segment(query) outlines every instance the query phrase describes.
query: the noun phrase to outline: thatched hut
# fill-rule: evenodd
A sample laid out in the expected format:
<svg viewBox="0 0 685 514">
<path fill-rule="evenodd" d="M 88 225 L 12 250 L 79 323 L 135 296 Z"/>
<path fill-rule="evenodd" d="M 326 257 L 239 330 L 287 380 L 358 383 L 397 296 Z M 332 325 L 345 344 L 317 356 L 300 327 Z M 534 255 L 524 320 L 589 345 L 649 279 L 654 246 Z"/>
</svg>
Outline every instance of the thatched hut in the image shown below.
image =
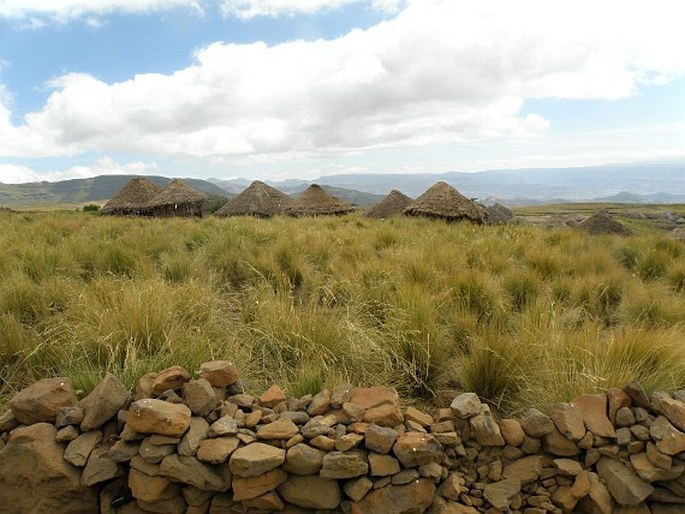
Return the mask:
<svg viewBox="0 0 685 514">
<path fill-rule="evenodd" d="M 504 224 L 508 223 L 512 220 L 514 216 L 512 211 L 505 206 L 499 203 L 492 204 L 493 205 L 486 207 L 487 215 L 487 223 L 491 225 L 500 224 Z"/>
<path fill-rule="evenodd" d="M 144 178 L 136 177 L 129 180 L 120 191 L 115 194 L 101 209 L 101 213 L 116 215 L 148 215 L 150 212 L 149 204 L 150 200 L 160 193 L 163 189 L 152 182 Z"/>
<path fill-rule="evenodd" d="M 218 216 L 233 216 L 246 215 L 267 218 L 277 214 L 281 214 L 290 204 L 292 200 L 288 195 L 275 188 L 268 185 L 260 181 L 254 181 L 248 187 L 235 197 L 231 199 L 214 214 Z"/>
<path fill-rule="evenodd" d="M 479 223 L 484 223 L 487 218 L 487 211 L 482 207 L 460 193 L 453 187 L 445 182 L 441 181 L 432 186 L 414 201 L 404 210 L 404 214 L 410 216 L 422 216 L 445 219 L 450 221 L 467 220 Z"/>
<path fill-rule="evenodd" d="M 606 210 L 601 209 L 580 223 L 579 227 L 591 234 L 611 234 L 628 235 L 632 234 L 632 231 L 619 222 L 613 219 Z"/>
<path fill-rule="evenodd" d="M 405 208 L 409 206 L 412 201 L 412 199 L 401 192 L 397 190 L 393 189 L 390 193 L 367 212 L 367 217 L 378 219 L 383 219 L 402 214 Z"/>
<path fill-rule="evenodd" d="M 202 203 L 210 198 L 205 194 L 197 191 L 179 179 L 172 179 L 165 188 L 151 199 L 148 203 L 151 215 L 161 217 L 182 216 L 180 217 L 202 216 Z"/>
<path fill-rule="evenodd" d="M 285 213 L 292 216 L 342 215 L 349 213 L 355 210 L 353 206 L 339 199 L 323 190 L 319 185 L 312 184 L 285 209 Z"/>
</svg>

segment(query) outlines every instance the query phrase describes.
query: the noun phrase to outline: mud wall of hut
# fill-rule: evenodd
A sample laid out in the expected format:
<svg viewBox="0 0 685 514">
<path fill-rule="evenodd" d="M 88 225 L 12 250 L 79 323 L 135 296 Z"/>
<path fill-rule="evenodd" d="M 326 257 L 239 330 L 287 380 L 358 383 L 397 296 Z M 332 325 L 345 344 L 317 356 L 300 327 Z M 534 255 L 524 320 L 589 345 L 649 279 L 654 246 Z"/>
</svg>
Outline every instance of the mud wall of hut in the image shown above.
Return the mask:
<svg viewBox="0 0 685 514">
<path fill-rule="evenodd" d="M 396 391 L 385 387 L 359 388 L 344 385 L 300 398 L 289 397 L 276 385 L 258 397 L 244 393 L 237 370 L 227 361 L 206 362 L 194 379 L 184 368 L 174 367 L 144 376 L 133 394 L 110 374 L 86 397 L 79 401 L 68 378 L 46 378 L 17 393 L 0 419 L 0 508 L 1 512 L 118 513 L 244 513 L 248 512 L 443 513 L 602 513 L 621 512 L 661 514 L 683 512 L 685 504 L 685 391 L 647 394 L 639 384 L 578 397 L 571 402 L 548 406 L 543 412 L 531 408 L 518 418 L 496 419 L 474 393 L 459 394 L 450 405 L 430 412 L 402 406 Z"/>
</svg>

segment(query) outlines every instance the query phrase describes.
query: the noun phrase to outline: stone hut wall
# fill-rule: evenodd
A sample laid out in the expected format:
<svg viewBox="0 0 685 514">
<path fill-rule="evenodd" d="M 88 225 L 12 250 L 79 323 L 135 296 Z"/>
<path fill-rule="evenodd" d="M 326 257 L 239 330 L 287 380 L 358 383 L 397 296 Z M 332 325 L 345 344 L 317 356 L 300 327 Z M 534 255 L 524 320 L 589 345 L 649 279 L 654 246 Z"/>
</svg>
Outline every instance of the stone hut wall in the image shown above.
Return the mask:
<svg viewBox="0 0 685 514">
<path fill-rule="evenodd" d="M 685 512 L 685 392 L 647 394 L 639 384 L 578 397 L 571 402 L 551 405 L 543 412 L 531 408 L 518 419 L 496 419 L 474 393 L 459 394 L 449 407 L 429 413 L 410 407 L 403 409 L 396 391 L 385 387 L 357 388 L 344 385 L 300 398 L 289 398 L 275 385 L 258 398 L 244 393 L 237 371 L 227 360 L 203 363 L 197 379 L 178 366 L 144 376 L 133 395 L 110 373 L 88 396 L 78 401 L 68 378 L 45 378 L 14 395 L 9 410 L 0 416 L 0 511 L 4 513 L 188 513 L 337 512 L 359 514 L 433 513 L 438 514 L 517 513 L 630 513 L 661 514 Z"/>
</svg>

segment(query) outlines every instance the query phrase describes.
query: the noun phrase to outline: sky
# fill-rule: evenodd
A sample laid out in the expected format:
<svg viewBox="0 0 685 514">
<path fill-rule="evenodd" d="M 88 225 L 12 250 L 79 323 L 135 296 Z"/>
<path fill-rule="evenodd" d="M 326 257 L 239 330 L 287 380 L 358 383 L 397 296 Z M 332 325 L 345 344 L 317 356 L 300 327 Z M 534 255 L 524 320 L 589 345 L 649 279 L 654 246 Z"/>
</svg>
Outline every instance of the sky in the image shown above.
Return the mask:
<svg viewBox="0 0 685 514">
<path fill-rule="evenodd" d="M 533 167 L 558 167 L 685 158 L 685 6 L 678 0 L 623 1 L 474 0 L 0 0 L 0 183 L 49 181 L 109 174 L 147 174 L 197 178 L 304 179 L 339 173 L 411 173 Z"/>
</svg>

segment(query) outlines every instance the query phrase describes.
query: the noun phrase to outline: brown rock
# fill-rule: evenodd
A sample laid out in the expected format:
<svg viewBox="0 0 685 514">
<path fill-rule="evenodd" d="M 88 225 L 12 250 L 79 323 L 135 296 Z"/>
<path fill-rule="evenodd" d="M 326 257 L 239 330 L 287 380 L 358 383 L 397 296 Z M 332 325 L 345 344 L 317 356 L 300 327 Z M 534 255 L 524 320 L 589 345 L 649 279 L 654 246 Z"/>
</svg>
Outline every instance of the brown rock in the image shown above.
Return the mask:
<svg viewBox="0 0 685 514">
<path fill-rule="evenodd" d="M 318 473 L 322 467 L 324 452 L 318 449 L 313 448 L 303 443 L 299 443 L 287 450 L 285 462 L 282 468 L 291 473 L 298 475 L 313 475 Z"/>
<path fill-rule="evenodd" d="M 287 502 L 300 507 L 311 509 L 325 509 L 332 510 L 339 506 L 341 499 L 341 492 L 337 480 L 331 480 L 316 476 L 309 476 L 305 477 L 297 476 L 291 476 L 286 482 L 279 487 L 278 491 L 282 498 Z"/>
<path fill-rule="evenodd" d="M 216 469 L 201 462 L 196 457 L 189 457 L 172 454 L 165 458 L 161 463 L 159 472 L 161 476 L 168 478 L 173 481 L 189 485 L 201 490 L 208 491 L 226 491 L 229 485 L 224 477 L 218 473 Z"/>
<path fill-rule="evenodd" d="M 539 455 L 530 455 L 512 462 L 504 467 L 502 475 L 505 479 L 517 479 L 520 484 L 526 484 L 538 480 L 542 473 L 543 467 L 547 461 L 546 457 Z"/>
<path fill-rule="evenodd" d="M 314 396 L 311 401 L 307 408 L 307 412 L 310 416 L 314 416 L 321 415 L 328 411 L 329 409 L 331 397 L 331 393 L 329 389 L 324 389 Z"/>
<path fill-rule="evenodd" d="M 365 447 L 368 449 L 378 453 L 388 453 L 392 448 L 399 435 L 398 432 L 391 428 L 387 427 L 382 427 L 373 423 L 368 426 L 365 435 L 364 433 Z"/>
<path fill-rule="evenodd" d="M 176 365 L 159 372 L 153 381 L 152 390 L 153 395 L 159 395 L 168 390 L 176 390 L 181 388 L 184 383 L 190 380 L 190 374 L 183 367 Z"/>
<path fill-rule="evenodd" d="M 586 428 L 596 436 L 612 438 L 616 438 L 616 432 L 607 415 L 608 409 L 606 394 L 587 394 L 574 398 L 571 403 L 579 408 Z"/>
<path fill-rule="evenodd" d="M 138 433 L 168 435 L 174 437 L 180 437 L 187 431 L 190 426 L 191 418 L 191 412 L 189 408 L 182 404 L 174 404 L 160 400 L 154 399 L 143 399 L 132 403 L 129 409 L 127 424 L 130 428 Z"/>
<path fill-rule="evenodd" d="M 511 418 L 501 419 L 499 424 L 502 437 L 507 445 L 516 446 L 520 446 L 523 442 L 525 438 L 525 434 L 520 423 L 516 420 Z"/>
<path fill-rule="evenodd" d="M 211 384 L 203 377 L 198 380 L 189 380 L 182 385 L 184 402 L 190 409 L 194 415 L 204 417 L 210 414 L 219 404 Z"/>
<path fill-rule="evenodd" d="M 13 512 L 24 513 L 58 512 L 62 514 L 84 514 L 98 511 L 98 499 L 95 491 L 82 485 L 80 481 L 80 471 L 62 459 L 62 447 L 55 441 L 56 429 L 51 424 L 39 423 L 30 426 L 17 428 L 11 434 L 6 445 L 0 453 L 0 506 L 12 506 Z"/>
<path fill-rule="evenodd" d="M 424 512 L 432 504 L 436 490 L 434 483 L 429 479 L 419 479 L 407 485 L 391 485 L 373 491 L 368 494 L 359 502 L 352 504 L 351 509 L 351 514 L 408 514 Z"/>
<path fill-rule="evenodd" d="M 186 510 L 186 503 L 181 495 L 165 500 L 161 500 L 154 502 L 147 502 L 143 500 L 136 500 L 136 504 L 138 508 L 134 512 L 138 513 L 142 512 L 146 513 L 151 512 L 162 514 L 175 514 L 183 512 L 187 514 L 192 514 L 192 510 L 188 513 Z"/>
<path fill-rule="evenodd" d="M 149 372 L 142 376 L 139 380 L 133 396 L 134 401 L 153 397 L 152 389 L 157 373 L 155 372 Z"/>
<path fill-rule="evenodd" d="M 548 453 L 557 456 L 568 457 L 580 454 L 578 446 L 574 442 L 563 435 L 555 428 L 552 432 L 544 436 L 543 441 L 543 449 Z"/>
<path fill-rule="evenodd" d="M 457 418 L 466 419 L 481 413 L 482 405 L 478 397 L 475 393 L 463 393 L 454 398 L 450 407 L 453 413 Z"/>
<path fill-rule="evenodd" d="M 400 466 L 399 462 L 396 458 L 389 455 L 375 453 L 374 451 L 368 454 L 368 461 L 370 468 L 370 475 L 375 477 L 390 476 L 400 472 Z"/>
<path fill-rule="evenodd" d="M 94 430 L 100 427 L 108 421 L 116 416 L 119 410 L 125 406 L 129 399 L 129 391 L 118 378 L 107 372 L 102 381 L 82 400 L 81 404 L 84 410 L 84 416 L 80 427 L 82 432 L 86 432 Z"/>
<path fill-rule="evenodd" d="M 261 395 L 258 401 L 260 405 L 268 408 L 272 408 L 279 404 L 287 399 L 285 393 L 279 386 L 274 384 L 266 391 Z"/>
<path fill-rule="evenodd" d="M 677 428 L 682 431 L 685 431 L 685 403 L 668 397 L 662 397 L 659 402 L 659 408 L 661 413 Z"/>
<path fill-rule="evenodd" d="M 482 446 L 504 446 L 505 442 L 501 434 L 499 426 L 490 412 L 488 406 L 483 404 L 481 413 L 470 418 L 469 421 L 472 435 Z"/>
<path fill-rule="evenodd" d="M 150 437 L 146 437 L 141 443 L 139 448 L 139 452 L 142 458 L 148 462 L 156 464 L 161 462 L 166 457 L 175 452 L 176 446 L 172 444 L 160 445 L 152 444 Z"/>
<path fill-rule="evenodd" d="M 212 361 L 201 364 L 199 373 L 201 377 L 209 381 L 213 387 L 224 388 L 234 384 L 239 380 L 239 374 L 237 369 L 231 362 L 223 360 L 219 360 L 215 361 Z"/>
<path fill-rule="evenodd" d="M 281 465 L 285 460 L 286 451 L 263 443 L 254 443 L 240 448 L 233 452 L 230 459 L 230 470 L 235 476 L 244 478 L 260 475 L 268 471 Z"/>
<path fill-rule="evenodd" d="M 42 379 L 18 392 L 9 402 L 14 418 L 20 423 L 26 425 L 44 422 L 55 423 L 57 411 L 63 407 L 76 407 L 78 403 L 71 381 L 67 378 L 61 377 Z"/>
<path fill-rule="evenodd" d="M 257 429 L 257 438 L 263 440 L 287 440 L 296 435 L 299 431 L 298 427 L 290 419 L 284 418 L 281 418 L 269 424 L 259 426 Z"/>
<path fill-rule="evenodd" d="M 122 475 L 123 473 L 119 465 L 109 455 L 109 451 L 113 443 L 112 442 L 96 447 L 90 454 L 86 464 L 82 472 L 81 480 L 84 485 L 90 487 L 95 485 L 112 479 Z"/>
<path fill-rule="evenodd" d="M 404 467 L 409 468 L 440 461 L 442 452 L 441 447 L 433 435 L 416 432 L 408 432 L 399 436 L 393 447 L 393 452 L 400 461 Z"/>
<path fill-rule="evenodd" d="M 393 427 L 402 423 L 404 418 L 400 408 L 399 396 L 395 389 L 379 386 L 367 388 L 352 388 L 350 402 L 363 409 L 364 412 L 362 420 L 367 423 L 375 423 L 380 426 Z"/>
<path fill-rule="evenodd" d="M 5 432 L 9 432 L 21 424 L 15 417 L 11 409 L 6 409 L 0 416 L 0 433 Z"/>
<path fill-rule="evenodd" d="M 178 454 L 185 456 L 195 456 L 202 440 L 206 439 L 208 435 L 209 425 L 205 419 L 197 416 L 192 416 L 190 422 L 190 427 L 183 436 L 178 446 Z"/>
<path fill-rule="evenodd" d="M 320 476 L 324 478 L 339 479 L 347 479 L 367 474 L 369 470 L 369 466 L 366 453 L 360 450 L 353 450 L 348 452 L 332 452 L 324 455 L 320 472 Z"/>
<path fill-rule="evenodd" d="M 673 460 L 672 457 L 661 452 L 657 449 L 656 445 L 649 441 L 646 446 L 646 454 L 652 464 L 657 467 L 663 469 L 667 470 L 671 468 L 673 464 Z"/>
<path fill-rule="evenodd" d="M 582 414 L 579 408 L 571 404 L 565 403 L 552 404 L 548 409 L 549 415 L 552 420 L 559 431 L 565 437 L 574 441 L 579 441 L 585 436 L 586 430 L 583 420 Z"/>
<path fill-rule="evenodd" d="M 518 479 L 510 478 L 493 483 L 486 484 L 483 490 L 483 496 L 495 509 L 502 510 L 508 509 L 510 505 L 514 502 L 519 495 L 521 490 L 521 483 Z"/>
<path fill-rule="evenodd" d="M 548 416 L 536 409 L 531 408 L 526 410 L 520 421 L 522 429 L 528 437 L 540 438 L 547 434 L 551 433 L 555 428 L 553 421 Z"/>
<path fill-rule="evenodd" d="M 336 439 L 335 444 L 335 449 L 338 451 L 348 451 L 351 449 L 359 447 L 364 438 L 361 434 L 351 433 L 350 434 L 346 434 Z"/>
<path fill-rule="evenodd" d="M 181 491 L 179 485 L 161 476 L 149 476 L 135 469 L 131 469 L 128 478 L 128 486 L 134 498 L 145 501 L 152 502 L 173 498 L 180 495 Z"/>
<path fill-rule="evenodd" d="M 626 385 L 623 390 L 630 398 L 633 406 L 648 409 L 650 405 L 649 397 L 641 384 L 637 382 L 633 382 Z"/>
<path fill-rule="evenodd" d="M 637 505 L 646 499 L 655 489 L 636 475 L 634 471 L 621 462 L 610 458 L 602 457 L 597 464 L 597 470 L 598 474 L 606 484 L 609 491 L 615 500 L 622 506 L 633 506 Z"/>
<path fill-rule="evenodd" d="M 253 499 L 243 501 L 242 504 L 246 507 L 254 509 L 258 511 L 275 512 L 280 512 L 285 509 L 285 505 L 281 499 L 275 491 L 272 491 Z"/>
<path fill-rule="evenodd" d="M 616 419 L 616 415 L 619 410 L 623 408 L 629 408 L 631 404 L 630 397 L 623 390 L 616 388 L 609 388 L 606 393 L 608 399 L 609 407 L 608 417 L 611 423 L 615 425 Z"/>
<path fill-rule="evenodd" d="M 273 491 L 287 480 L 288 476 L 286 472 L 277 468 L 258 476 L 243 478 L 234 478 L 232 483 L 233 493 L 233 497 L 235 501 L 247 500 L 256 498 L 268 492 Z"/>
<path fill-rule="evenodd" d="M 590 483 L 590 491 L 587 497 L 583 500 L 583 504 L 589 503 L 593 510 L 585 510 L 582 512 L 597 512 L 603 514 L 613 514 L 614 512 L 613 506 L 614 504 L 612 497 L 608 489 L 600 480 L 596 473 L 589 472 L 587 476 Z"/>
<path fill-rule="evenodd" d="M 651 462 L 646 453 L 638 453 L 630 456 L 630 461 L 633 468 L 643 480 L 650 483 L 658 481 L 664 481 L 673 480 L 682 475 L 685 470 L 685 464 L 680 461 L 671 468 L 665 469 L 657 467 Z"/>
<path fill-rule="evenodd" d="M 227 462 L 231 454 L 239 447 L 240 441 L 234 437 L 221 437 L 219 438 L 205 439 L 200 442 L 196 455 L 201 462 L 217 465 Z"/>
<path fill-rule="evenodd" d="M 561 475 L 574 477 L 580 474 L 584 470 L 579 462 L 575 460 L 562 458 L 563 459 L 554 459 L 553 463 Z"/>
<path fill-rule="evenodd" d="M 404 417 L 405 421 L 412 421 L 417 423 L 423 427 L 426 428 L 430 426 L 434 423 L 433 417 L 411 406 L 406 409 Z"/>
<path fill-rule="evenodd" d="M 78 467 L 82 467 L 85 466 L 89 456 L 93 450 L 102 439 L 102 432 L 98 431 L 90 431 L 82 434 L 68 444 L 64 453 L 64 459 L 71 464 Z"/>
<path fill-rule="evenodd" d="M 116 462 L 121 463 L 130 461 L 134 456 L 138 455 L 140 443 L 135 442 L 129 442 L 120 440 L 115 442 L 109 451 L 109 457 Z"/>
<path fill-rule="evenodd" d="M 345 483 L 343 489 L 346 495 L 351 499 L 356 502 L 360 501 L 373 487 L 373 482 L 366 477 L 360 477 L 360 478 L 349 480 Z"/>
<path fill-rule="evenodd" d="M 656 446 L 659 451 L 667 455 L 676 455 L 685 451 L 685 434 L 677 429 L 663 416 L 659 416 L 651 425 L 649 429 L 651 438 L 656 441 Z"/>
</svg>

